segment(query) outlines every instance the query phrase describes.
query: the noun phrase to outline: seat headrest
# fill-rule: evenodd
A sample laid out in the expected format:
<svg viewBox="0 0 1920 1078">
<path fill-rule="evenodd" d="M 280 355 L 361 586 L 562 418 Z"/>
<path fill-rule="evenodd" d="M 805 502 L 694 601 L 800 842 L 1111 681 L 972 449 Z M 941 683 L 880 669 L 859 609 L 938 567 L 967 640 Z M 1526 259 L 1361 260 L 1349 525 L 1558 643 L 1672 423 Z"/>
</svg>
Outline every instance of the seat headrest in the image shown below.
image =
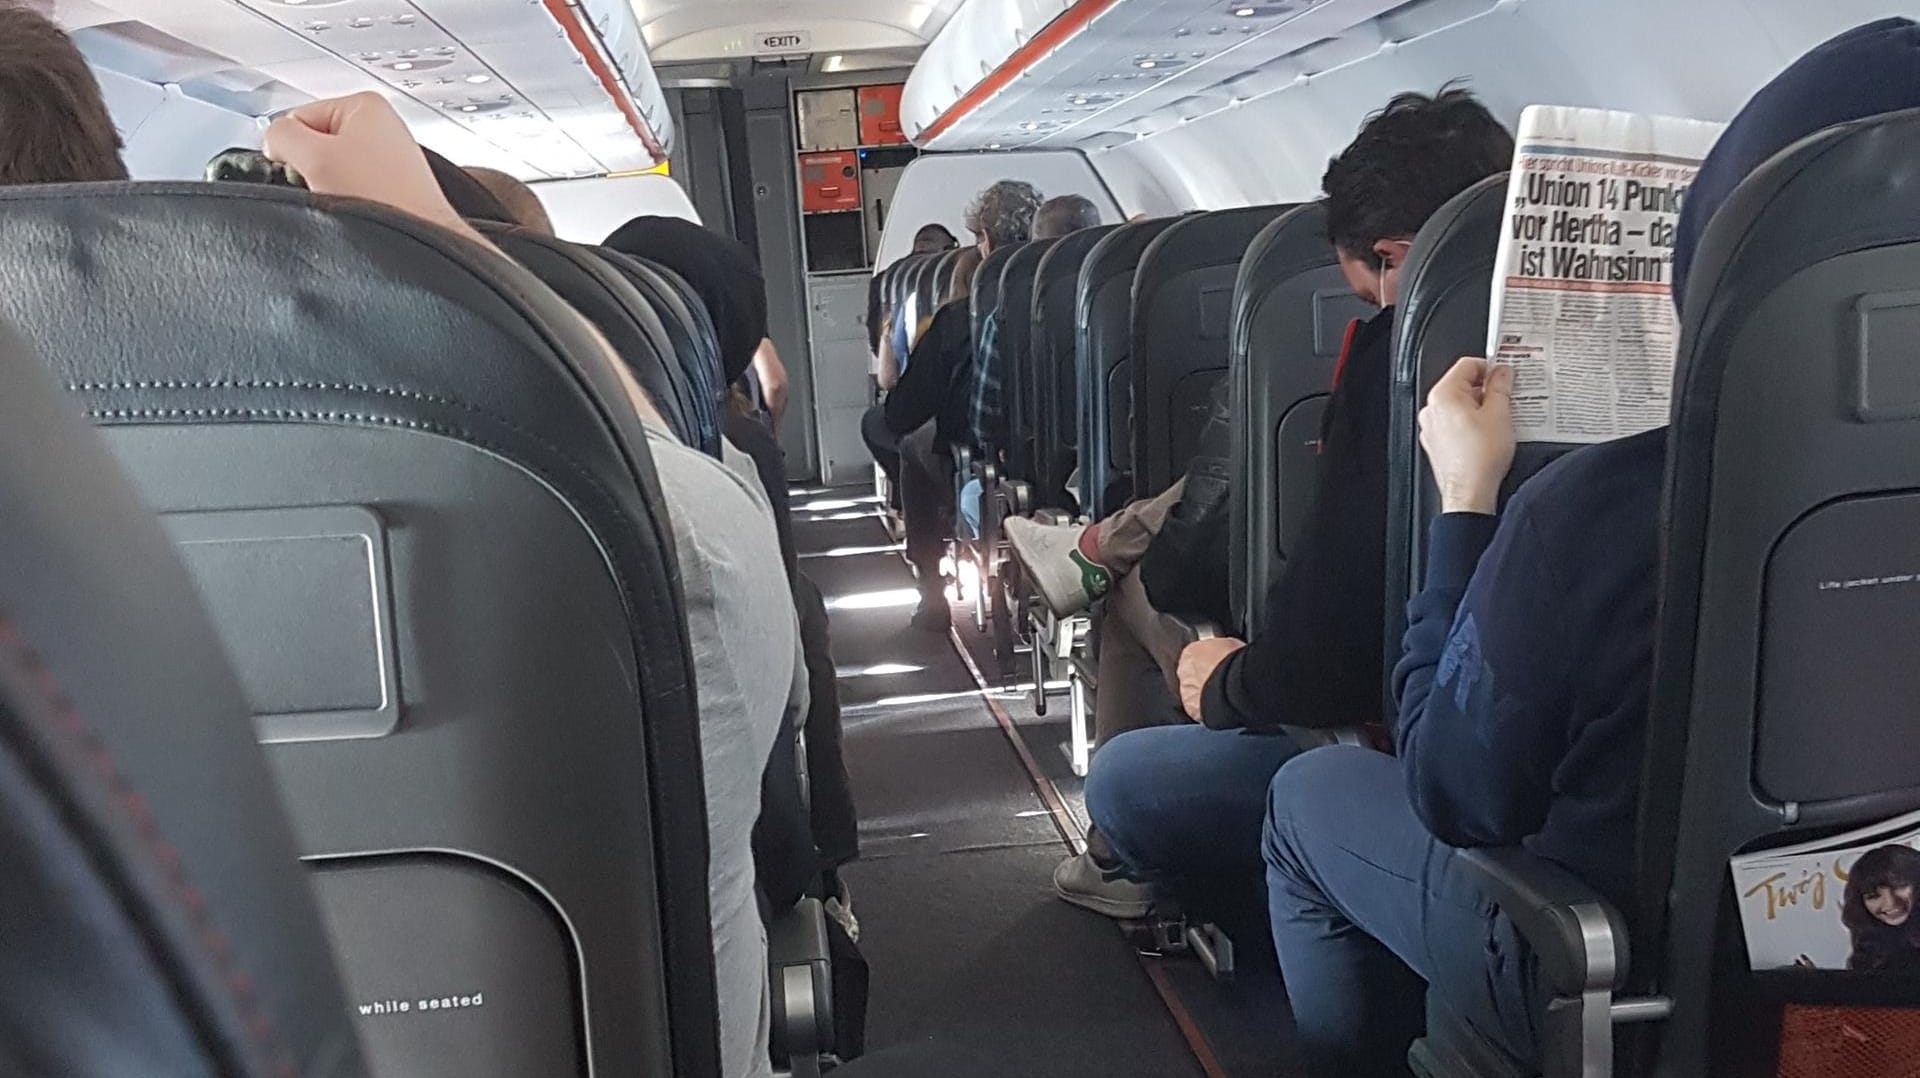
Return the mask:
<svg viewBox="0 0 1920 1078">
<path fill-rule="evenodd" d="M 345 1078 L 365 1072 L 317 911 L 242 695 L 172 543 L 20 338 L 0 328 L 0 858 L 9 876 L 0 893 L 0 921 L 25 930 L 0 933 L 0 1053 L 10 1074 L 178 1073 Z"/>
<path fill-rule="evenodd" d="M 408 428 L 469 441 L 529 467 L 570 497 L 610 514 L 594 523 L 618 530 L 652 518 L 658 495 L 638 407 L 608 407 L 605 402 L 632 402 L 628 383 L 586 322 L 535 277 L 494 250 L 382 205 L 252 185 L 107 183 L 16 187 L 0 190 L 0 318 L 14 323 L 100 423 L 306 422 Z M 670 551 L 670 533 L 659 519 L 642 545 Z"/>
</svg>

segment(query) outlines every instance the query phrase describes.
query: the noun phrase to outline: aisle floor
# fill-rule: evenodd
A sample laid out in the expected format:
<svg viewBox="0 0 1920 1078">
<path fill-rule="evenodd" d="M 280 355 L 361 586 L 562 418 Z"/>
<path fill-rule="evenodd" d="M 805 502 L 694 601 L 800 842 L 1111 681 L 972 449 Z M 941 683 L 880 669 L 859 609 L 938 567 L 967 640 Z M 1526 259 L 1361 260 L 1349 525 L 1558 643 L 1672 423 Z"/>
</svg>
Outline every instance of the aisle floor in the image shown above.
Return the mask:
<svg viewBox="0 0 1920 1078">
<path fill-rule="evenodd" d="M 912 578 L 877 519 L 839 506 L 844 497 L 795 498 L 796 532 L 803 568 L 828 598 L 845 718 L 845 746 L 862 822 L 863 859 L 846 870 L 872 974 L 869 1050 L 916 1044 L 974 1063 L 978 1073 L 1095 1078 L 1124 1075 L 1205 1076 L 1142 963 L 1110 922 L 1058 902 L 1051 892 L 1050 870 L 1068 851 L 1067 842 L 949 638 L 910 629 Z"/>
</svg>

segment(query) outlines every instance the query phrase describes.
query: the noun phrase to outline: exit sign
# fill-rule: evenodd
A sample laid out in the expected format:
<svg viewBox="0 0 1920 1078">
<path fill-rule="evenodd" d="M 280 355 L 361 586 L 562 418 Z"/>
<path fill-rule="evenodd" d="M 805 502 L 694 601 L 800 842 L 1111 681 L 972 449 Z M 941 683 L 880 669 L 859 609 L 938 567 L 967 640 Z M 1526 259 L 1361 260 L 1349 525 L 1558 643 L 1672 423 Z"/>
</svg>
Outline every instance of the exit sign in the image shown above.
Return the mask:
<svg viewBox="0 0 1920 1078">
<path fill-rule="evenodd" d="M 762 32 L 755 35 L 753 42 L 753 51 L 759 55 L 788 55 L 812 52 L 810 31 L 793 31 Z"/>
</svg>

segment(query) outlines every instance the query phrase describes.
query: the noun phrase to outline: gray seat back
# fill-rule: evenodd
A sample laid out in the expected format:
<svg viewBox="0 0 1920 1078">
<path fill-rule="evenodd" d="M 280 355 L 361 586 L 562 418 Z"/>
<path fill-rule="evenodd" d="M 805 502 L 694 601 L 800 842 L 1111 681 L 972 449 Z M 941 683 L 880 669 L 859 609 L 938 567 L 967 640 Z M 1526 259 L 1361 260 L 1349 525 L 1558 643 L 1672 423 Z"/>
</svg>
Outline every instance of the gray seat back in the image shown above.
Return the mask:
<svg viewBox="0 0 1920 1078">
<path fill-rule="evenodd" d="M 1036 507 L 1065 508 L 1070 504 L 1066 483 L 1076 463 L 1081 394 L 1075 355 L 1078 278 L 1095 246 L 1119 226 L 1104 226 L 1076 231 L 1061 239 L 1040 261 L 1030 311 L 1030 345 L 1033 411 L 1037 419 L 1032 480 Z"/>
<path fill-rule="evenodd" d="M 1032 305 L 1040 263 L 1060 240 L 1050 239 L 1027 242 L 1007 261 L 1001 280 L 1003 319 L 1000 341 L 1000 360 L 1003 378 L 1002 401 L 1010 437 L 1005 449 L 1007 477 L 1032 482 L 1039 393 L 1034 381 Z"/>
<path fill-rule="evenodd" d="M 1148 246 L 1179 218 L 1161 218 L 1119 226 L 1098 242 L 1088 255 L 1076 286 L 1076 379 L 1081 389 L 1078 453 L 1081 474 L 1080 505 L 1097 519 L 1111 513 L 1127 500 L 1131 462 L 1133 280 L 1141 258 Z"/>
<path fill-rule="evenodd" d="M 653 1073 L 718 1074 L 699 724 L 669 528 L 643 427 L 618 367 L 578 315 L 518 264 L 400 212 L 278 189 L 194 184 L 104 184 L 0 191 L 0 309 L 47 357 L 176 539 L 233 660 L 300 840 L 374 1070 L 416 1076 Z"/>
<path fill-rule="evenodd" d="M 10 331 L 0 327 L 0 822 L 0 858 L 8 874 L 0 892 L 0 1069 L 16 1075 L 225 1075 L 240 1078 L 355 1078 L 367 1074 L 307 878 L 236 682 L 172 543 L 42 365 Z"/>
<path fill-rule="evenodd" d="M 1210 413 L 1210 396 L 1227 371 L 1234 288 L 1242 257 L 1259 231 L 1290 206 L 1255 206 L 1184 217 L 1160 234 L 1141 255 L 1133 286 L 1131 382 L 1133 405 L 1131 451 L 1135 497 L 1150 497 L 1166 489 L 1186 472 Z"/>
<path fill-rule="evenodd" d="M 1812 838 L 1920 809 L 1920 747 L 1912 721 L 1920 674 L 1911 654 L 1920 616 L 1910 594 L 1920 546 L 1920 220 L 1920 109 L 1831 128 L 1786 150 L 1750 175 L 1715 213 L 1689 271 L 1670 432 L 1652 707 L 1641 801 L 1639 907 L 1632 987 L 1671 995 L 1676 1010 L 1659 1034 L 1660 1073 L 1706 1073 L 1728 1046 L 1710 1044 L 1711 1007 L 1760 980 L 1717 963 L 1738 952 L 1741 927 L 1729 914 L 1727 860 L 1739 850 Z M 1913 975 L 1821 972 L 1781 984 L 1799 1001 L 1913 1007 Z"/>
<path fill-rule="evenodd" d="M 1289 211 L 1260 231 L 1243 259 L 1237 283 L 1229 358 L 1233 393 L 1233 431 L 1229 581 L 1233 615 L 1244 632 L 1263 624 L 1266 594 L 1286 565 L 1288 551 L 1305 522 L 1317 493 L 1322 419 L 1347 329 L 1353 319 L 1368 317 L 1374 310 L 1350 292 L 1326 234 L 1325 211 L 1316 203 Z"/>
<path fill-rule="evenodd" d="M 1399 656 L 1406 627 L 1406 607 L 1415 583 L 1424 579 L 1426 525 L 1438 509 L 1438 497 L 1418 442 L 1418 414 L 1433 384 L 1461 357 L 1484 352 L 1493 269 L 1508 177 L 1503 173 L 1478 182 L 1442 206 L 1421 229 L 1401 270 L 1392 346 L 1393 380 L 1388 453 L 1385 590 L 1385 655 Z M 1392 662 L 1387 663 L 1386 714 L 1395 714 L 1390 686 Z"/>
</svg>

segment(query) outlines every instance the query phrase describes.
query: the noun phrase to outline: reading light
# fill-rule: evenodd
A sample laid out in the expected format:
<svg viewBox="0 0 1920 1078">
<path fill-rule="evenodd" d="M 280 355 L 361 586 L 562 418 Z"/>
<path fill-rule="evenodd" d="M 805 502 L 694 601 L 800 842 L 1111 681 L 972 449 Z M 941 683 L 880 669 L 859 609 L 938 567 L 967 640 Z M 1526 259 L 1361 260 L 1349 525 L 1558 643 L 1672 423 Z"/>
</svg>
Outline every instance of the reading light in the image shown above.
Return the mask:
<svg viewBox="0 0 1920 1078">
<path fill-rule="evenodd" d="M 414 63 L 407 61 L 402 61 L 391 65 L 394 70 L 401 71 L 409 71 L 413 69 Z"/>
<path fill-rule="evenodd" d="M 1244 6 L 1235 9 L 1231 12 L 1235 17 L 1246 18 L 1253 17 L 1256 13 L 1256 8 Z"/>
<path fill-rule="evenodd" d="M 1137 66 L 1142 69 L 1154 69 L 1157 65 L 1157 61 L 1150 59 L 1145 59 L 1138 62 Z"/>
<path fill-rule="evenodd" d="M 491 81 L 492 76 L 485 74 L 474 74 L 466 77 L 465 81 L 470 84 L 484 84 Z"/>
</svg>

